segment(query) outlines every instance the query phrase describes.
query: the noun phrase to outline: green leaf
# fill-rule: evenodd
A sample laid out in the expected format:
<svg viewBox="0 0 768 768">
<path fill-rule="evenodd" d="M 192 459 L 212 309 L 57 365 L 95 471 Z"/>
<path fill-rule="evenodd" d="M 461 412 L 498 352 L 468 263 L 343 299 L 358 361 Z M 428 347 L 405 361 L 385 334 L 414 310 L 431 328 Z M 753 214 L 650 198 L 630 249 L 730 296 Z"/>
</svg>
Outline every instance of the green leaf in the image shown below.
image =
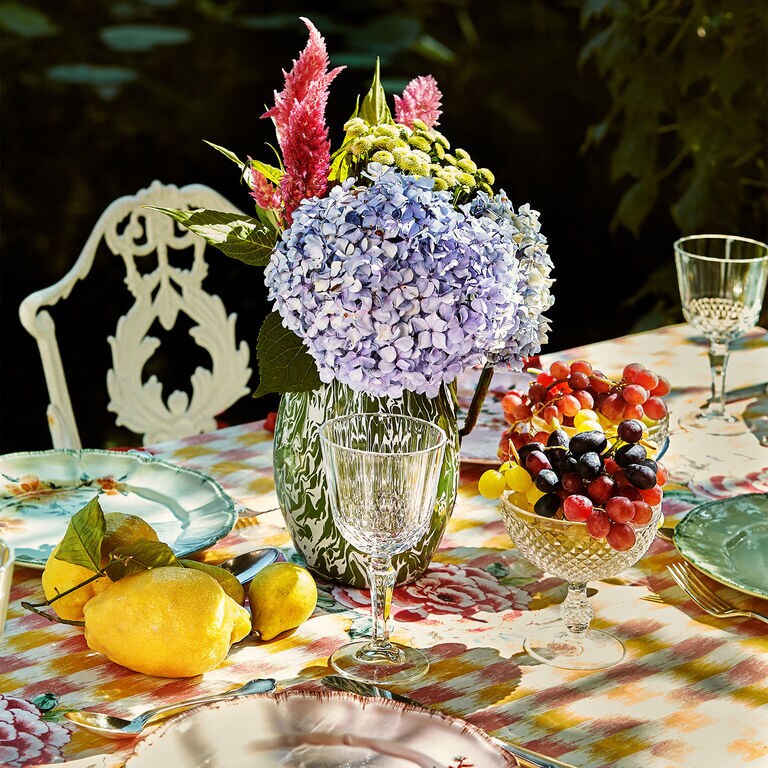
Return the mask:
<svg viewBox="0 0 768 768">
<path fill-rule="evenodd" d="M 384 123 L 394 124 L 390 111 L 386 103 L 386 95 L 380 81 L 380 62 L 378 58 L 377 59 L 375 70 L 371 88 L 361 104 L 359 116 L 371 125 L 383 124 Z"/>
<path fill-rule="evenodd" d="M 52 693 L 48 692 L 49 693 L 40 694 L 32 700 L 32 703 L 43 713 L 47 712 L 57 706 L 59 702 L 59 697 Z"/>
<path fill-rule="evenodd" d="M 180 566 L 174 553 L 168 545 L 159 541 L 142 539 L 135 541 L 128 545 L 116 548 L 111 553 L 113 560 L 106 566 L 105 571 L 109 578 L 116 581 L 130 574 L 165 566 Z"/>
<path fill-rule="evenodd" d="M 203 141 L 207 144 L 218 151 L 234 163 L 240 167 L 241 171 L 245 169 L 245 163 L 237 157 L 235 153 L 223 147 L 206 140 Z"/>
<path fill-rule="evenodd" d="M 250 162 L 251 166 L 262 173 L 268 180 L 275 184 L 279 184 L 284 173 L 281 169 L 262 162 L 257 160 L 251 159 Z"/>
<path fill-rule="evenodd" d="M 315 361 L 309 354 L 301 339 L 292 331 L 283 327 L 279 312 L 273 311 L 265 320 L 260 330 L 257 343 L 257 354 L 259 373 L 259 385 L 253 396 L 259 397 L 269 393 L 279 393 L 316 390 L 321 384 Z"/>
<path fill-rule="evenodd" d="M 203 209 L 187 210 L 171 209 L 153 206 L 144 206 L 169 216 L 203 238 L 210 244 L 216 247 L 226 255 L 253 266 L 265 266 L 268 262 L 275 245 L 277 236 L 274 229 L 253 218 L 237 213 L 222 212 Z"/>
<path fill-rule="evenodd" d="M 94 572 L 98 572 L 101 565 L 101 548 L 106 526 L 104 516 L 97 497 L 94 497 L 70 519 L 66 532 L 59 545 L 56 559 L 78 565 Z"/>
<path fill-rule="evenodd" d="M 618 205 L 612 225 L 621 224 L 628 228 L 636 237 L 640 226 L 650 212 L 655 202 L 657 194 L 657 188 L 654 181 L 646 179 L 632 184 L 623 195 Z"/>
<path fill-rule="evenodd" d="M 439 41 L 430 35 L 423 35 L 411 45 L 411 49 L 416 53 L 441 64 L 454 64 L 456 57 L 456 53 Z"/>
</svg>

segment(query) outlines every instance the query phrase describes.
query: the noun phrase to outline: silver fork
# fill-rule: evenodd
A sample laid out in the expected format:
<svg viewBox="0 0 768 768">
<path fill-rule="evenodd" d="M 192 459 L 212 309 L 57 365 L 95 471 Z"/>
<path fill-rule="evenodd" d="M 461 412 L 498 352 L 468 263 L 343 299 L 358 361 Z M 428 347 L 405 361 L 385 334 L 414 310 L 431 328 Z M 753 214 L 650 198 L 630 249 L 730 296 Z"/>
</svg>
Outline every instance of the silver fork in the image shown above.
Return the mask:
<svg viewBox="0 0 768 768">
<path fill-rule="evenodd" d="M 666 567 L 672 578 L 685 593 L 701 608 L 706 612 L 717 617 L 725 618 L 734 617 L 745 617 L 757 619 L 768 623 L 768 616 L 754 611 L 735 608 L 727 603 L 709 588 L 704 582 L 687 563 L 674 563 Z"/>
</svg>

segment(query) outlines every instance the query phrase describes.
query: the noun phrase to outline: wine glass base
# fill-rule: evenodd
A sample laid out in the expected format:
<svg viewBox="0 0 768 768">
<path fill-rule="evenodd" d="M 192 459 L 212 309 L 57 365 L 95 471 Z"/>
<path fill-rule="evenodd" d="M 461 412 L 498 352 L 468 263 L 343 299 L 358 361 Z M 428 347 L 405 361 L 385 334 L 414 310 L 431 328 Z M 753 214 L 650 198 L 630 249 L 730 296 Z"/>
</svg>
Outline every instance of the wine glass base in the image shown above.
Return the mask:
<svg viewBox="0 0 768 768">
<path fill-rule="evenodd" d="M 558 668 L 580 670 L 602 669 L 612 666 L 621 661 L 625 653 L 624 647 L 620 641 L 611 635 L 598 630 L 590 630 L 584 635 L 576 638 L 563 628 L 562 623 L 556 626 L 540 630 L 525 639 L 524 646 L 529 655 L 541 662 Z"/>
<path fill-rule="evenodd" d="M 747 433 L 749 429 L 744 421 L 727 412 L 722 415 L 709 414 L 706 410 L 684 415 L 679 420 L 680 426 L 686 430 L 700 430 L 710 435 L 719 436 L 733 436 Z"/>
<path fill-rule="evenodd" d="M 329 659 L 330 664 L 337 672 L 345 677 L 362 682 L 393 684 L 412 681 L 424 676 L 429 668 L 429 662 L 424 654 L 413 648 L 392 643 L 393 655 L 368 653 L 370 645 L 368 640 L 348 644 L 336 650 Z"/>
</svg>

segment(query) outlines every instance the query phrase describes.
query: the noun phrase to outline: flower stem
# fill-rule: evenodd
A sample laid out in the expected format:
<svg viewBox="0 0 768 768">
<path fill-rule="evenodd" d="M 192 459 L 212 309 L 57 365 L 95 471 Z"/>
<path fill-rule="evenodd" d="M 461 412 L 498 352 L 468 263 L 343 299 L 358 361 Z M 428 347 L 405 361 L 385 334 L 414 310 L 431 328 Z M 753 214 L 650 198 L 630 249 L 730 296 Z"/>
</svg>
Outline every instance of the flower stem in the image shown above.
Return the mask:
<svg viewBox="0 0 768 768">
<path fill-rule="evenodd" d="M 494 370 L 493 366 L 488 365 L 483 368 L 481 373 L 471 402 L 465 418 L 464 426 L 460 429 L 459 434 L 460 438 L 467 436 L 475 427 L 479 413 L 490 385 Z"/>
</svg>

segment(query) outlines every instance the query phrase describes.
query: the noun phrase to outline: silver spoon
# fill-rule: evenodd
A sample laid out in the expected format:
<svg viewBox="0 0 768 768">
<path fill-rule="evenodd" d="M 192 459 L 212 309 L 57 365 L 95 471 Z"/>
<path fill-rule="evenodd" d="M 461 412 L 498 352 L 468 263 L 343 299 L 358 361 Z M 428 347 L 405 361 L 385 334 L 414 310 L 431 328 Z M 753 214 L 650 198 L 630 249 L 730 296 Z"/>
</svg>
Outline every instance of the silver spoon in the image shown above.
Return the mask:
<svg viewBox="0 0 768 768">
<path fill-rule="evenodd" d="M 243 585 L 250 581 L 256 573 L 268 565 L 277 561 L 282 554 L 277 548 L 267 548 L 257 549 L 234 557 L 216 565 L 232 573 L 238 580 Z"/>
<path fill-rule="evenodd" d="M 148 722 L 160 716 L 200 705 L 257 693 L 269 693 L 275 689 L 276 683 L 274 679 L 255 679 L 238 688 L 224 693 L 194 698 L 149 710 L 130 720 L 85 710 L 74 710 L 66 712 L 64 716 L 76 725 L 111 739 L 131 738 L 139 734 Z"/>
</svg>

